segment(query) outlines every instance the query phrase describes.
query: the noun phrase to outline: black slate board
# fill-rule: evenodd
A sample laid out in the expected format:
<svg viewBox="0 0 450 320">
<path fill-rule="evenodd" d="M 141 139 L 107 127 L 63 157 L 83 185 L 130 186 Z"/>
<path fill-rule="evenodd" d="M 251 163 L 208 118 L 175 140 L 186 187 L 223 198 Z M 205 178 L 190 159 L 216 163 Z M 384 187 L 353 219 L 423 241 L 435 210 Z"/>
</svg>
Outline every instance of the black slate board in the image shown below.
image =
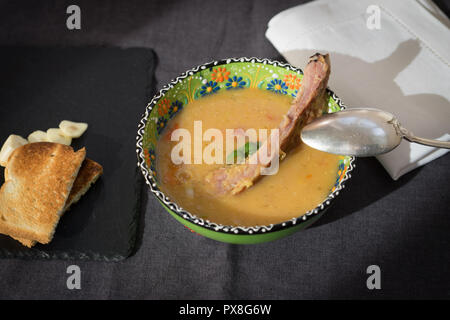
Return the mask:
<svg viewBox="0 0 450 320">
<path fill-rule="evenodd" d="M 92 47 L 62 48 L 0 47 L 0 144 L 12 133 L 26 137 L 34 130 L 45 130 L 52 127 L 58 127 L 60 121 L 65 119 L 89 123 L 88 131 L 80 139 L 74 139 L 72 145 L 76 151 L 85 145 L 87 156 L 103 165 L 105 173 L 80 201 L 71 208 L 61 219 L 52 242 L 47 245 L 38 244 L 32 249 L 25 248 L 16 241 L 0 234 L 0 257 L 114 260 L 122 260 L 134 252 L 140 218 L 142 181 L 136 165 L 135 140 L 138 122 L 153 90 L 155 58 L 152 50 L 140 48 L 125 49 Z M 4 181 L 2 168 L 0 174 L 0 184 Z"/>
</svg>

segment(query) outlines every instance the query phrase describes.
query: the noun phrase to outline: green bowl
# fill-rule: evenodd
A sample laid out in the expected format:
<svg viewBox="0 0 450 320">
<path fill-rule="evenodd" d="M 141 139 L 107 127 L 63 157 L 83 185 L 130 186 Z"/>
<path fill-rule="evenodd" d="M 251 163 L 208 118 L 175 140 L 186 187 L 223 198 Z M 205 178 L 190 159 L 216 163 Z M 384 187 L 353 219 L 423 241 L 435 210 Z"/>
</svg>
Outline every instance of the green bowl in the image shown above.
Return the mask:
<svg viewBox="0 0 450 320">
<path fill-rule="evenodd" d="M 349 156 L 345 157 L 340 161 L 335 184 L 331 189 L 327 198 L 315 208 L 307 212 L 299 212 L 297 217 L 278 224 L 252 226 L 252 227 L 222 225 L 201 218 L 183 209 L 160 190 L 157 178 L 155 161 L 156 157 L 156 144 L 159 136 L 167 125 L 168 121 L 192 101 L 225 90 L 236 90 L 244 88 L 254 88 L 271 91 L 275 94 L 282 94 L 295 96 L 301 84 L 303 71 L 288 64 L 267 59 L 249 58 L 231 58 L 201 65 L 185 72 L 163 87 L 153 98 L 147 106 L 145 113 L 138 126 L 137 141 L 137 148 L 138 164 L 152 193 L 175 219 L 193 231 L 212 239 L 224 242 L 239 244 L 251 244 L 272 241 L 283 237 L 305 228 L 312 224 L 327 210 L 344 186 L 344 182 L 351 177 L 350 173 L 353 169 L 355 158 Z M 329 98 L 328 102 L 329 112 L 335 112 L 345 108 L 342 102 L 332 91 L 328 89 Z"/>
</svg>

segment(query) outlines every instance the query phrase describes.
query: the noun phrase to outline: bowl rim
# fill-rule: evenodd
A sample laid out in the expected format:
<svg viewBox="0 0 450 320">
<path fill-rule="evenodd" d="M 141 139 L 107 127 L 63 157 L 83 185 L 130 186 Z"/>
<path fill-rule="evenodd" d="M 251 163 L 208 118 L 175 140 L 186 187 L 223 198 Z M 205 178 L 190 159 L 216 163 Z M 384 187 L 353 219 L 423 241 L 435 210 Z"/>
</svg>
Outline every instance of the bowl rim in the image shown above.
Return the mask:
<svg viewBox="0 0 450 320">
<path fill-rule="evenodd" d="M 141 170 L 146 182 L 154 196 L 169 210 L 183 219 L 196 225 L 220 233 L 238 235 L 250 235 L 265 234 L 278 231 L 299 225 L 307 221 L 314 216 L 318 215 L 327 209 L 345 186 L 344 183 L 351 178 L 350 172 L 354 169 L 356 157 L 350 155 L 349 166 L 344 176 L 337 187 L 318 205 L 313 209 L 301 215 L 279 223 L 266 225 L 246 226 L 234 226 L 215 223 L 197 216 L 184 209 L 162 192 L 159 188 L 156 181 L 147 166 L 144 155 L 143 140 L 148 119 L 153 108 L 160 99 L 171 89 L 178 83 L 200 71 L 225 64 L 246 62 L 253 63 L 266 64 L 291 70 L 303 75 L 303 71 L 299 68 L 295 67 L 290 64 L 267 58 L 245 57 L 216 60 L 202 64 L 186 71 L 175 78 L 161 88 L 153 97 L 147 105 L 145 113 L 142 116 L 138 125 L 137 135 L 136 150 L 138 161 L 137 165 Z M 342 101 L 332 90 L 327 87 L 327 91 L 332 98 L 343 111 L 346 107 Z"/>
</svg>

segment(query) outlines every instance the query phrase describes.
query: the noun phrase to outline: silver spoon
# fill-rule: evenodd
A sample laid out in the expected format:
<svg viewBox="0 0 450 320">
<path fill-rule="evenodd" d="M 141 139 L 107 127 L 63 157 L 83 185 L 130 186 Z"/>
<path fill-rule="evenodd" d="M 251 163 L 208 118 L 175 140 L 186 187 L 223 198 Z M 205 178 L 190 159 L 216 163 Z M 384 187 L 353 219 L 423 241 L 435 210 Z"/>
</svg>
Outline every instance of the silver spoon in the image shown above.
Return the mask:
<svg viewBox="0 0 450 320">
<path fill-rule="evenodd" d="M 354 108 L 324 115 L 316 119 L 304 127 L 301 133 L 301 137 L 304 143 L 316 149 L 334 154 L 360 156 L 360 157 L 373 156 L 389 152 L 398 146 L 403 138 L 411 142 L 442 148 L 450 148 L 450 142 L 427 139 L 417 137 L 400 125 L 398 119 L 393 115 L 387 112 L 376 109 L 366 109 Z"/>
</svg>

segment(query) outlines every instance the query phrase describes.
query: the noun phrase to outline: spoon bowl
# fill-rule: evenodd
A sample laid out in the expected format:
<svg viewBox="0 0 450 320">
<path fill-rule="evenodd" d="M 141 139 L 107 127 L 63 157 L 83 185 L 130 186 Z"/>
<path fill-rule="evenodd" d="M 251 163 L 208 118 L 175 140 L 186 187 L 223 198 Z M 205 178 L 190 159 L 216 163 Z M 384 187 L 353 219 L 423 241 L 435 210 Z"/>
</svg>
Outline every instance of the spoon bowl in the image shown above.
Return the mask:
<svg viewBox="0 0 450 320">
<path fill-rule="evenodd" d="M 446 142 L 434 140 L 419 138 L 414 135 L 406 129 L 402 127 L 395 116 L 383 110 L 366 108 L 355 108 L 324 115 L 305 126 L 301 133 L 301 137 L 304 143 L 316 149 L 330 153 L 363 157 L 379 155 L 389 152 L 398 146 L 404 137 L 407 141 L 443 148 L 450 148 L 450 142 Z"/>
</svg>

